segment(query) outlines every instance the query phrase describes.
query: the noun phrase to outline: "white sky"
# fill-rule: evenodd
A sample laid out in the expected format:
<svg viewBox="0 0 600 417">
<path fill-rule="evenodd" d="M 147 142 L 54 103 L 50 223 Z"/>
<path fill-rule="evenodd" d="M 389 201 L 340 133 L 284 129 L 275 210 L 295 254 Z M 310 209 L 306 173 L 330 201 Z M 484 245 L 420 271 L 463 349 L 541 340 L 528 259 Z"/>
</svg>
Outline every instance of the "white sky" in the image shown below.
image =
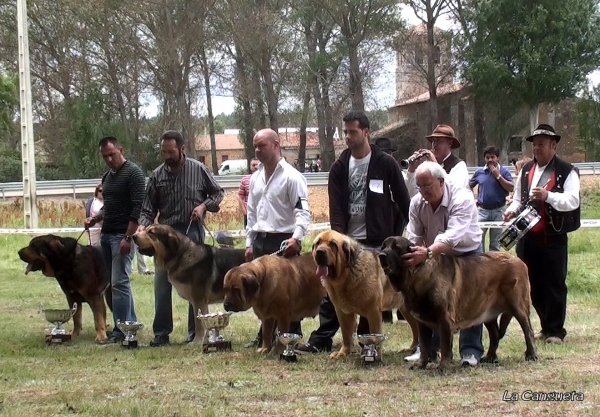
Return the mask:
<svg viewBox="0 0 600 417">
<path fill-rule="evenodd" d="M 395 77 L 396 61 L 392 53 L 384 66 L 387 70 L 375 83 L 375 90 L 374 94 L 377 108 L 387 108 L 393 105 L 395 101 Z M 222 113 L 231 114 L 235 107 L 233 96 L 212 96 L 213 112 L 215 116 Z M 412 9 L 406 5 L 401 5 L 402 17 L 406 20 L 409 25 L 418 25 L 422 21 L 416 17 Z M 144 108 L 144 112 L 147 117 L 152 117 L 156 115 L 158 111 L 156 100 L 151 99 Z M 437 26 L 443 29 L 447 29 L 452 25 L 445 15 L 438 19 Z M 600 81 L 600 69 L 587 76 L 593 85 L 597 85 Z M 200 113 L 206 114 L 205 103 Z"/>
</svg>

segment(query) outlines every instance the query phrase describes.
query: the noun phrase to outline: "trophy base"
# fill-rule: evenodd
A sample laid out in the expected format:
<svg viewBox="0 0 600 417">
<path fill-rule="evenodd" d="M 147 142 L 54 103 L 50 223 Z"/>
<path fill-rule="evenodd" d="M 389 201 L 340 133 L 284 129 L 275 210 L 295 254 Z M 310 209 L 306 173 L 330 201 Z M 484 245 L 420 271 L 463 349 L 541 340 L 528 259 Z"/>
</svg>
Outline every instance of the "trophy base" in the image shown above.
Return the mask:
<svg viewBox="0 0 600 417">
<path fill-rule="evenodd" d="M 57 345 L 72 341 L 72 339 L 71 334 L 47 334 L 45 337 L 45 341 L 47 345 Z"/>
<path fill-rule="evenodd" d="M 138 347 L 138 341 L 136 340 L 124 340 L 121 342 L 121 346 L 126 349 L 137 349 Z"/>
<path fill-rule="evenodd" d="M 287 362 L 293 363 L 297 362 L 297 354 L 289 355 L 280 354 L 280 360 Z"/>
<path fill-rule="evenodd" d="M 381 356 L 372 354 L 374 353 L 373 351 L 363 347 L 363 351 L 361 353 L 361 357 L 362 365 L 366 367 L 374 366 L 378 366 L 381 365 Z"/>
<path fill-rule="evenodd" d="M 203 353 L 208 353 L 222 351 L 228 351 L 232 350 L 232 346 L 230 341 L 221 341 L 217 342 L 214 342 L 203 344 Z"/>
</svg>

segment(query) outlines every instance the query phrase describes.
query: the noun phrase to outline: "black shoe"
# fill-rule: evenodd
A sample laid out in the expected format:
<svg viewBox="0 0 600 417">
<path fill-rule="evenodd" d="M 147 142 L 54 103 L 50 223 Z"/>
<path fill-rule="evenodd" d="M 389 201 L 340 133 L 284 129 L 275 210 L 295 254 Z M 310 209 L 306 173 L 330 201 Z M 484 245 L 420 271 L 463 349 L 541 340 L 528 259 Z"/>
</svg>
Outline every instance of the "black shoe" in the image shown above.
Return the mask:
<svg viewBox="0 0 600 417">
<path fill-rule="evenodd" d="M 257 338 L 255 338 L 255 339 L 249 342 L 244 345 L 245 348 L 252 348 L 257 347 L 262 344 L 261 340 L 260 340 Z"/>
<path fill-rule="evenodd" d="M 186 339 L 185 343 L 189 344 L 190 343 L 195 339 L 195 333 L 191 333 L 191 335 L 190 333 Z"/>
<path fill-rule="evenodd" d="M 124 339 L 124 337 L 120 337 L 116 335 L 112 335 L 109 337 L 99 342 L 100 345 L 105 345 L 121 343 Z"/>
<path fill-rule="evenodd" d="M 165 346 L 169 344 L 170 343 L 169 338 L 169 336 L 162 335 L 158 335 L 154 337 L 154 339 L 148 344 L 152 347 L 156 347 Z"/>
<path fill-rule="evenodd" d="M 312 353 L 315 354 L 321 352 L 330 352 L 332 347 L 330 346 L 316 346 L 308 342 L 307 343 L 300 345 L 296 347 L 295 351 L 300 354 Z"/>
</svg>

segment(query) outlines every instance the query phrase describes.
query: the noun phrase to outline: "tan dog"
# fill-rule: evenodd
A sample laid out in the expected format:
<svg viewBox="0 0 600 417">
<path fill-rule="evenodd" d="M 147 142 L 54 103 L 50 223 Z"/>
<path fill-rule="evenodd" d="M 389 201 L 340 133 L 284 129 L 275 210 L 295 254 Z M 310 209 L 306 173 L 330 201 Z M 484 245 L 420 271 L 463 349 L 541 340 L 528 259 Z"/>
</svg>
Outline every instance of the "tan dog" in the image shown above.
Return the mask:
<svg viewBox="0 0 600 417">
<path fill-rule="evenodd" d="M 226 275 L 224 281 L 224 308 L 228 311 L 240 312 L 252 308 L 255 313 L 262 323 L 262 347 L 258 349 L 258 353 L 269 353 L 272 348 L 272 336 L 276 322 L 279 332 L 284 333 L 289 331 L 291 322 L 301 320 L 306 317 L 315 317 L 318 313 L 321 302 L 327 293 L 315 273 L 316 266 L 310 253 L 289 258 L 272 255 L 266 255 L 231 269 Z M 281 351 L 283 346 L 278 343 L 277 350 Z"/>
<path fill-rule="evenodd" d="M 320 233 L 314 241 L 312 254 L 315 262 L 318 266 L 317 275 L 322 278 L 324 285 L 335 308 L 342 334 L 343 343 L 340 350 L 331 354 L 331 357 L 341 357 L 351 353 L 353 342 L 352 337 L 356 329 L 356 314 L 363 316 L 368 320 L 370 332 L 374 334 L 382 333 L 382 311 L 399 308 L 410 326 L 413 334 L 413 339 L 411 350 L 415 349 L 418 343 L 417 323 L 404 306 L 402 295 L 394 289 L 380 265 L 377 251 L 365 249 L 356 241 L 333 230 Z"/>
<path fill-rule="evenodd" d="M 440 329 L 440 339 L 441 361 L 438 367 L 442 370 L 449 366 L 452 332 L 484 323 L 489 332 L 490 344 L 488 351 L 482 362 L 494 362 L 498 359 L 496 353 L 499 341 L 504 335 L 510 320 L 513 316 L 517 319 L 523 331 L 527 348 L 525 355 L 527 360 L 537 360 L 530 318 L 530 288 L 527 266 L 518 258 L 505 252 L 493 252 L 465 257 L 457 257 L 438 255 L 415 268 L 410 269 L 403 266 L 401 256 L 411 250 L 411 242 L 402 237 L 390 237 L 384 241 L 380 261 L 395 288 L 404 294 L 406 305 L 418 321 L 421 338 L 421 359 L 417 367 L 424 369 L 431 355 L 431 341 L 432 329 Z M 497 320 L 502 313 L 499 328 Z"/>
<path fill-rule="evenodd" d="M 155 265 L 167 271 L 168 280 L 176 290 L 178 294 L 192 304 L 195 314 L 195 337 L 192 343 L 204 343 L 207 333 L 202 322 L 197 317 L 197 313 L 208 314 L 208 304 L 223 301 L 223 280 L 226 272 L 231 268 L 245 262 L 245 249 L 223 249 L 196 243 L 184 235 L 167 225 L 152 225 L 143 232 L 134 235 L 133 239 L 138 246 L 140 254 L 154 256 Z"/>
</svg>

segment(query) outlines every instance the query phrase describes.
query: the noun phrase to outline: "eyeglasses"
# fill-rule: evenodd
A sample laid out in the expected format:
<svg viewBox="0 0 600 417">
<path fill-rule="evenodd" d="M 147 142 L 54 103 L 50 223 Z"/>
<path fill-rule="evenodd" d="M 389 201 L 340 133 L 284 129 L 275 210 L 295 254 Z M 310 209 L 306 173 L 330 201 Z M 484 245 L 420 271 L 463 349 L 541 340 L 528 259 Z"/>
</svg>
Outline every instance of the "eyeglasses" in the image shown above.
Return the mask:
<svg viewBox="0 0 600 417">
<path fill-rule="evenodd" d="M 423 186 L 419 186 L 417 185 L 416 187 L 419 192 L 423 191 L 427 191 L 431 189 L 433 187 L 434 183 L 431 183 L 431 184 Z"/>
</svg>

